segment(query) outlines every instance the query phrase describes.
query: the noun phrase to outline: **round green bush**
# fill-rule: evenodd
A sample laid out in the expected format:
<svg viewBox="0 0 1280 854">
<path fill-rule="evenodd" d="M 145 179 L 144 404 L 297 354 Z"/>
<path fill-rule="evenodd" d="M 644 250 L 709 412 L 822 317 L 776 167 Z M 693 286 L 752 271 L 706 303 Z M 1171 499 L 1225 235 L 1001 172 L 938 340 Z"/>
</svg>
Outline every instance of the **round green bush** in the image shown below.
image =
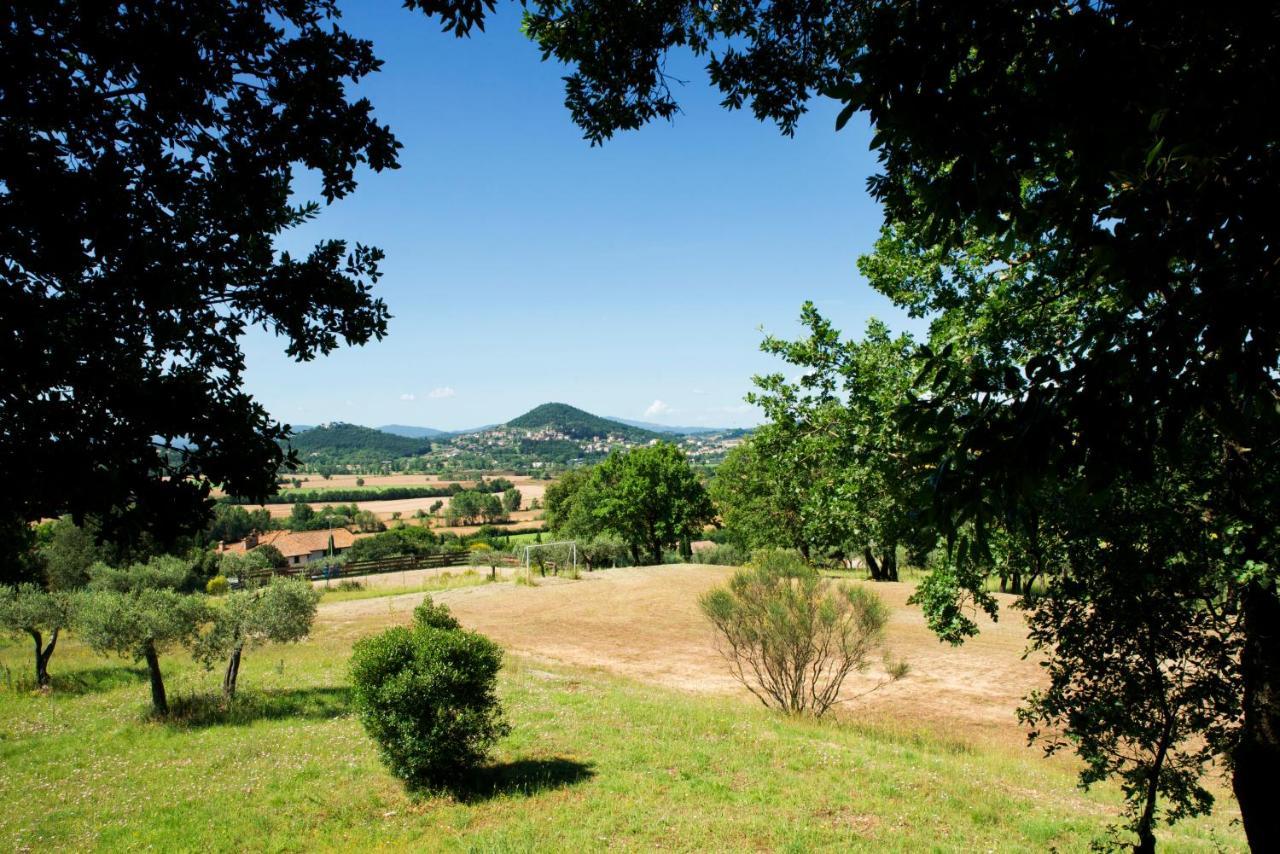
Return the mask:
<svg viewBox="0 0 1280 854">
<path fill-rule="evenodd" d="M 206 594 L 213 596 L 219 596 L 226 595 L 230 589 L 230 585 L 227 578 L 219 574 L 210 578 L 206 584 Z"/>
<path fill-rule="evenodd" d="M 397 627 L 356 642 L 351 661 L 354 707 L 389 769 L 413 788 L 429 788 L 451 783 L 484 760 L 494 743 L 509 731 L 494 689 L 502 655 L 500 648 L 484 636 L 470 632 L 419 625 L 413 628 Z"/>
<path fill-rule="evenodd" d="M 436 605 L 428 595 L 413 611 L 414 627 L 429 627 L 448 630 L 456 630 L 461 628 L 460 624 L 445 605 Z"/>
</svg>

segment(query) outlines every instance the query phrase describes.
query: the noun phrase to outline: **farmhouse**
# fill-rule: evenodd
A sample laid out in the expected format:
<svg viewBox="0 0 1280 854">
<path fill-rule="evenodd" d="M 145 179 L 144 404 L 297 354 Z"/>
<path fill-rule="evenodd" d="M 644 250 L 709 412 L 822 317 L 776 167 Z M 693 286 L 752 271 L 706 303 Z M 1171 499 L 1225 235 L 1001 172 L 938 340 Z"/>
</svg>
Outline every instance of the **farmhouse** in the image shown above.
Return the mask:
<svg viewBox="0 0 1280 854">
<path fill-rule="evenodd" d="M 330 537 L 332 537 L 334 554 L 339 554 L 351 547 L 356 537 L 345 527 L 313 531 L 270 531 L 262 533 L 253 532 L 242 541 L 221 547 L 220 551 L 242 554 L 264 545 L 271 545 L 278 549 L 291 566 L 302 565 L 325 557 L 328 553 Z"/>
</svg>

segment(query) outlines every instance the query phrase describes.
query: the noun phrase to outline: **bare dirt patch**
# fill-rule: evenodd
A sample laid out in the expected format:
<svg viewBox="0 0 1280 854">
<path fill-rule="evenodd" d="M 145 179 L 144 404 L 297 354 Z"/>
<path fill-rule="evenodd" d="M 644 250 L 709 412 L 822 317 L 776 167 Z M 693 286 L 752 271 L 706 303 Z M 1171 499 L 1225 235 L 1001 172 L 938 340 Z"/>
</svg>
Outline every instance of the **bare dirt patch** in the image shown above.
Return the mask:
<svg viewBox="0 0 1280 854">
<path fill-rule="evenodd" d="M 746 694 L 729 674 L 709 625 L 697 608 L 698 595 L 729 577 L 729 567 L 675 565 L 598 571 L 575 581 L 547 578 L 533 588 L 502 583 L 432 594 L 437 601 L 446 602 L 466 627 L 483 632 L 516 654 L 557 663 L 595 668 L 692 692 Z M 1032 660 L 1024 660 L 1025 623 L 1005 596 L 999 623 L 980 616 L 981 634 L 957 649 L 940 643 L 927 628 L 918 607 L 905 605 L 913 587 L 907 584 L 881 583 L 873 585 L 891 610 L 887 641 L 893 656 L 907 659 L 912 671 L 903 679 L 866 694 L 884 679 L 884 666 L 878 661 L 865 673 L 850 677 L 840 711 L 866 719 L 1020 744 L 1023 738 L 1013 714 L 1023 695 L 1041 683 L 1041 669 Z M 322 605 L 320 625 L 345 633 L 362 634 L 387 624 L 405 621 L 422 594 Z"/>
</svg>

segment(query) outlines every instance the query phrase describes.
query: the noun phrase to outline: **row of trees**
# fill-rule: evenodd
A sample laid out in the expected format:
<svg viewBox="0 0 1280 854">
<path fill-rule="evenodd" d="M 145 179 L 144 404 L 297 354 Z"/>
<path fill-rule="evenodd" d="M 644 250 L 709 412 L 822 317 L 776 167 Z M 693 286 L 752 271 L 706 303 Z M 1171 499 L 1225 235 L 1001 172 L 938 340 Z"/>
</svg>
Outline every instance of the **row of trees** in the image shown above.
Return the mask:
<svg viewBox="0 0 1280 854">
<path fill-rule="evenodd" d="M 52 540 L 39 550 L 46 570 L 43 584 L 29 583 L 0 587 L 0 631 L 29 637 L 33 643 L 35 684 L 42 689 L 51 686 L 49 664 L 62 631 L 73 630 L 82 641 L 101 654 L 114 654 L 147 663 L 153 710 L 163 716 L 169 708 L 159 656 L 185 646 L 206 668 L 225 661 L 223 692 L 229 698 L 235 695 L 243 651 L 268 642 L 297 642 L 309 633 L 320 594 L 306 581 L 277 579 L 262 587 L 212 596 L 205 594 L 208 569 L 202 562 L 166 555 L 114 567 L 98 559 L 96 548 L 90 535 L 65 519 L 57 525 Z M 256 554 L 247 556 L 223 556 L 218 572 L 244 578 L 264 559 Z"/>
<path fill-rule="evenodd" d="M 252 532 L 279 529 L 298 531 L 321 530 L 337 527 L 368 533 L 384 531 L 387 525 L 370 510 L 361 510 L 355 503 L 318 506 L 297 502 L 287 517 L 273 517 L 265 507 L 251 509 L 235 504 L 219 504 L 215 506 L 212 518 L 202 536 L 203 542 L 235 542 L 243 539 Z M 498 478 L 484 483 L 486 490 L 461 490 L 448 492 L 452 496 L 444 519 L 451 525 L 470 525 L 506 521 L 511 513 L 521 509 L 523 494 L 509 480 Z M 437 501 L 426 511 L 419 510 L 417 516 L 421 518 L 438 513 L 445 505 L 443 501 Z"/>
<path fill-rule="evenodd" d="M 444 512 L 447 525 L 474 525 L 482 523 L 492 523 L 508 520 L 508 515 L 503 498 L 493 494 L 474 491 L 463 491 L 453 496 Z"/>
</svg>

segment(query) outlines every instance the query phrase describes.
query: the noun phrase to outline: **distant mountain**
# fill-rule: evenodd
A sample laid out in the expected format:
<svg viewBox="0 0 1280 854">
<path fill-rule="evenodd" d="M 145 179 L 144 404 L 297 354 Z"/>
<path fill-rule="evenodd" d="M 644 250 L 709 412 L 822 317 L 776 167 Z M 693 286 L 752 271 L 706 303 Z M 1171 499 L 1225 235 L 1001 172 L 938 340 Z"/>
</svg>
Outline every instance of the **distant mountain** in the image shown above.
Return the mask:
<svg viewBox="0 0 1280 854">
<path fill-rule="evenodd" d="M 497 423 L 471 428 L 469 428 L 452 431 L 447 435 L 455 436 L 466 435 L 484 432 L 504 425 Z"/>
<path fill-rule="evenodd" d="M 657 432 L 621 422 L 600 417 L 563 403 L 546 403 L 506 423 L 507 427 L 530 429 L 551 428 L 572 438 L 581 440 L 612 435 L 622 437 L 634 442 L 643 442 L 662 437 Z"/>
<path fill-rule="evenodd" d="M 695 435 L 722 432 L 730 428 L 710 427 L 673 426 L 615 417 L 611 419 L 627 425 L 661 433 L 683 435 Z"/>
<path fill-rule="evenodd" d="M 337 422 L 318 426 L 294 435 L 289 442 L 303 460 L 338 462 L 377 462 L 422 453 L 430 449 L 430 442 L 422 438 L 404 437 L 358 425 Z"/>
<path fill-rule="evenodd" d="M 314 425 L 296 424 L 290 425 L 292 433 L 296 434 L 308 431 L 314 429 Z"/>
<path fill-rule="evenodd" d="M 392 424 L 380 426 L 376 429 L 382 432 L 398 436 L 416 439 L 438 437 L 448 435 L 450 431 L 444 431 L 433 428 Z"/>
</svg>

